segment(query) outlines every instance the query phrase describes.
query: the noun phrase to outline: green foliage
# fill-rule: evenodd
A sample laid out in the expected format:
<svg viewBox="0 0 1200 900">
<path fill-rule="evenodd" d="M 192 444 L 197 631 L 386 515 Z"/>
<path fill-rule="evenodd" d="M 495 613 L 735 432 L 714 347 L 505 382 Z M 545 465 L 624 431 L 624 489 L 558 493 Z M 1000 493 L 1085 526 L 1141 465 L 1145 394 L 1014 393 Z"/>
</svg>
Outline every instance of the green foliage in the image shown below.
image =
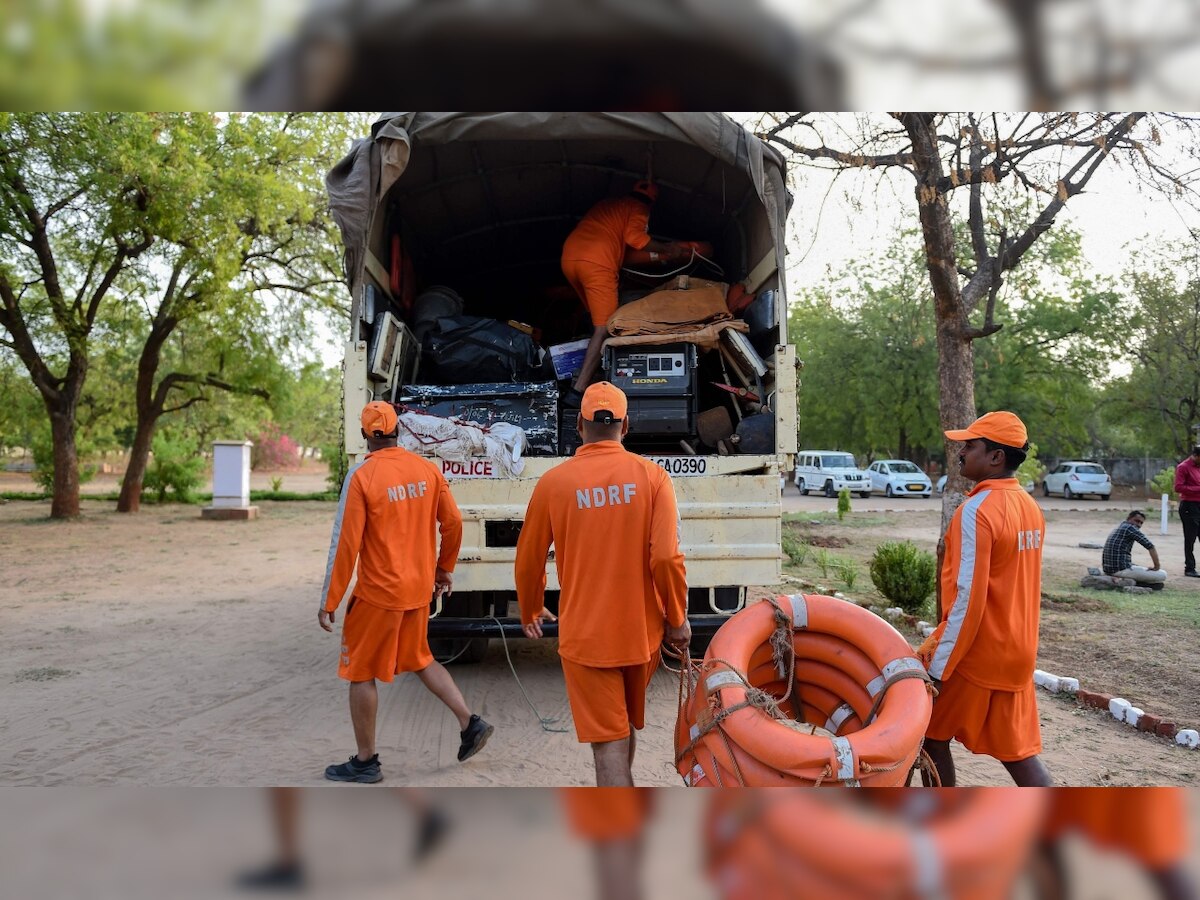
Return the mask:
<svg viewBox="0 0 1200 900">
<path fill-rule="evenodd" d="M 195 453 L 195 448 L 179 438 L 173 438 L 164 433 L 159 433 L 153 440 L 153 455 L 144 477 L 143 486 L 145 490 L 155 494 L 158 502 L 165 502 L 168 489 L 177 502 L 193 502 L 193 493 L 202 481 L 204 470 L 204 459 Z"/>
<path fill-rule="evenodd" d="M 1160 497 L 1164 494 L 1168 495 L 1170 501 L 1176 501 L 1178 498 L 1174 488 L 1175 472 L 1173 468 L 1165 468 L 1156 474 L 1150 483 L 1150 492 L 1153 497 Z"/>
<path fill-rule="evenodd" d="M 851 512 L 851 493 L 849 489 L 844 487 L 838 493 L 837 511 L 839 520 L 843 520 L 846 515 Z"/>
<path fill-rule="evenodd" d="M 329 471 L 326 481 L 331 491 L 340 495 L 341 490 L 349 469 L 349 462 L 343 442 L 339 438 L 337 442 L 326 444 L 321 447 L 321 458 L 326 461 Z"/>
<path fill-rule="evenodd" d="M 270 478 L 271 490 L 274 493 L 281 492 L 283 481 L 283 477 L 279 476 Z"/>
<path fill-rule="evenodd" d="M 823 578 L 827 578 L 830 570 L 837 558 L 825 548 L 818 548 L 813 557 L 814 562 L 819 569 Z"/>
<path fill-rule="evenodd" d="M 934 593 L 936 586 L 936 558 L 931 554 L 921 550 L 909 541 L 880 543 L 870 561 L 870 576 L 879 592 L 909 614 L 917 614 L 922 611 L 928 598 Z"/>
<path fill-rule="evenodd" d="M 850 559 L 841 558 L 835 561 L 834 567 L 839 577 L 848 590 L 852 590 L 856 583 L 860 573 L 857 563 Z"/>
<path fill-rule="evenodd" d="M 1037 485 L 1045 478 L 1046 470 L 1037 457 L 1037 444 L 1031 441 L 1028 453 L 1025 462 L 1016 470 L 1016 478 L 1023 488 L 1031 484 Z"/>
<path fill-rule="evenodd" d="M 781 538 L 781 548 L 793 566 L 802 566 L 806 561 L 811 549 L 809 545 L 797 539 L 785 530 Z"/>
</svg>

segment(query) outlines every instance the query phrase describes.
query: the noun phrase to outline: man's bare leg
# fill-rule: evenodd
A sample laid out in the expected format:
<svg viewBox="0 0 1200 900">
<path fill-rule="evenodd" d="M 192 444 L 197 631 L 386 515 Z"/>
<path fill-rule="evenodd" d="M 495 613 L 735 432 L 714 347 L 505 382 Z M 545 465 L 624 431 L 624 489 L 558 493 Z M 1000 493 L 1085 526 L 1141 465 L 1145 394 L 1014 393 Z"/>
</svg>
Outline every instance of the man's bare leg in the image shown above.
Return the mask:
<svg viewBox="0 0 1200 900">
<path fill-rule="evenodd" d="M 632 771 L 637 744 L 636 731 L 631 723 L 630 725 L 628 760 L 630 771 Z"/>
<path fill-rule="evenodd" d="M 378 696 L 375 679 L 368 681 L 352 682 L 349 691 L 349 699 L 352 722 L 358 747 L 357 758 L 361 761 L 370 760 L 375 754 L 375 737 Z"/>
<path fill-rule="evenodd" d="M 938 741 L 925 738 L 924 748 L 932 761 L 940 779 L 941 787 L 954 787 L 956 783 L 956 771 L 951 753 L 949 740 Z"/>
<path fill-rule="evenodd" d="M 595 326 L 583 359 L 580 371 L 572 387 L 582 394 L 590 384 L 600 364 L 602 347 L 608 336 L 607 327 L 603 326 Z"/>
<path fill-rule="evenodd" d="M 632 752 L 629 746 L 630 737 L 613 741 L 592 743 L 596 774 L 597 787 L 634 787 L 630 763 Z"/>
<path fill-rule="evenodd" d="M 1014 762 L 1003 762 L 1004 766 L 1014 781 L 1018 786 L 1041 787 L 1048 787 L 1053 786 L 1053 780 L 1039 756 L 1035 755 L 1026 759 Z"/>
<path fill-rule="evenodd" d="M 641 888 L 641 850 L 642 838 L 640 834 L 632 837 L 602 841 L 595 845 L 594 857 L 599 888 L 598 895 L 602 900 L 640 900 L 643 895 Z"/>
<path fill-rule="evenodd" d="M 430 665 L 416 673 L 423 684 L 449 708 L 458 720 L 460 731 L 466 729 L 469 723 L 471 713 L 459 689 L 445 666 L 435 660 Z"/>
</svg>

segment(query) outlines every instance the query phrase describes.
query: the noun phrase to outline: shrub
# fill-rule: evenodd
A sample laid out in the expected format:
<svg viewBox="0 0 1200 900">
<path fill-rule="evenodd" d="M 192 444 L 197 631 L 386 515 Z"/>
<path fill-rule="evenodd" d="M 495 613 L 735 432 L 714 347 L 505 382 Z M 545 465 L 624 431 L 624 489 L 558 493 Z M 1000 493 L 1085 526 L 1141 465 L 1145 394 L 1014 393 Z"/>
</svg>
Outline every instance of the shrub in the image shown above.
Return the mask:
<svg viewBox="0 0 1200 900">
<path fill-rule="evenodd" d="M 1151 481 L 1150 486 L 1151 493 L 1154 498 L 1158 498 L 1163 494 L 1168 494 L 1170 500 L 1174 501 L 1178 499 L 1174 489 L 1174 484 L 1175 472 L 1173 468 L 1165 468 L 1158 473 Z"/>
<path fill-rule="evenodd" d="M 193 448 L 180 439 L 172 439 L 162 432 L 154 437 L 152 447 L 153 454 L 143 480 L 143 489 L 156 494 L 158 503 L 164 502 L 169 489 L 177 502 L 191 502 L 193 492 L 199 485 L 203 477 L 204 461 Z"/>
<path fill-rule="evenodd" d="M 810 548 L 808 544 L 798 540 L 788 533 L 783 533 L 781 541 L 781 547 L 784 553 L 787 557 L 792 565 L 798 566 L 802 565 L 806 562 Z"/>
<path fill-rule="evenodd" d="M 1044 479 L 1047 470 L 1041 463 L 1037 456 L 1038 449 L 1036 443 L 1031 442 L 1026 459 L 1016 471 L 1016 478 L 1023 488 L 1032 483 L 1036 485 Z"/>
<path fill-rule="evenodd" d="M 834 564 L 834 568 L 838 574 L 841 580 L 848 590 L 853 590 L 860 572 L 857 563 L 849 559 L 838 559 Z"/>
<path fill-rule="evenodd" d="M 851 493 L 849 488 L 842 488 L 838 493 L 838 502 L 837 509 L 839 521 L 843 519 L 851 510 Z"/>
<path fill-rule="evenodd" d="M 283 477 L 272 477 L 270 481 L 271 487 L 271 491 L 274 493 L 281 491 L 283 482 Z"/>
<path fill-rule="evenodd" d="M 252 469 L 279 469 L 294 468 L 300 465 L 300 447 L 291 437 L 283 433 L 281 427 L 275 423 L 268 423 L 253 440 L 254 444 L 251 456 Z"/>
<path fill-rule="evenodd" d="M 814 555 L 814 562 L 820 570 L 823 578 L 828 577 L 828 572 L 833 565 L 835 560 L 834 556 L 825 548 L 819 548 Z"/>
<path fill-rule="evenodd" d="M 934 592 L 936 585 L 936 560 L 933 554 L 923 551 L 908 541 L 884 542 L 877 547 L 870 564 L 870 576 L 877 589 L 886 597 L 907 613 L 916 614 L 922 611 L 926 601 Z"/>
</svg>

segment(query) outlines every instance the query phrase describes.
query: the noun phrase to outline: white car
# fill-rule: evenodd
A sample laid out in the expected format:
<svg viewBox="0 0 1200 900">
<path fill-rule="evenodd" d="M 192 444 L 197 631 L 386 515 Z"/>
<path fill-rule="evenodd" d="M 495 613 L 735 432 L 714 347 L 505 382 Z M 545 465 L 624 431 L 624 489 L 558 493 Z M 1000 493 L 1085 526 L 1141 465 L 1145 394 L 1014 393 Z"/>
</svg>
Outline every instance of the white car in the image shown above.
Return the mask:
<svg viewBox="0 0 1200 900">
<path fill-rule="evenodd" d="M 803 496 L 811 490 L 820 491 L 827 497 L 836 497 L 839 491 L 845 488 L 865 499 L 871 495 L 871 483 L 868 473 L 858 468 L 853 455 L 843 451 L 817 450 L 802 450 L 797 454 L 794 475 L 794 483 Z"/>
<path fill-rule="evenodd" d="M 867 470 L 870 476 L 873 491 L 883 493 L 890 498 L 896 496 L 917 496 L 928 498 L 932 493 L 932 483 L 926 474 L 912 462 L 905 460 L 879 460 L 872 463 Z"/>
<path fill-rule="evenodd" d="M 1092 494 L 1106 501 L 1112 492 L 1112 483 L 1108 474 L 1101 465 L 1092 462 L 1080 461 L 1069 461 L 1060 464 L 1050 473 L 1046 475 L 1043 484 L 1043 494 L 1048 497 L 1052 494 L 1061 494 L 1066 499 Z"/>
</svg>

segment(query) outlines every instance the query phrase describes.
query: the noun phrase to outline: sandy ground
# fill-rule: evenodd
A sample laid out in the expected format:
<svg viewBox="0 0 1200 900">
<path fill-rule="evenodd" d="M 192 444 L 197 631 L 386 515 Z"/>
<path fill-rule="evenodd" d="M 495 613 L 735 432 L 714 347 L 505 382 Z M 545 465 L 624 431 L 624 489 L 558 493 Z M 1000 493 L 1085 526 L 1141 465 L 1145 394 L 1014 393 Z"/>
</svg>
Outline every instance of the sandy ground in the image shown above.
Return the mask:
<svg viewBox="0 0 1200 900">
<path fill-rule="evenodd" d="M 321 785 L 323 767 L 354 752 L 344 684 L 336 678 L 337 637 L 317 628 L 316 611 L 334 505 L 320 502 L 262 503 L 262 519 L 249 523 L 202 522 L 195 507 L 149 507 L 136 517 L 119 517 L 108 502 L 85 501 L 82 519 L 68 523 L 49 522 L 46 503 L 15 501 L 0 506 L 0 625 L 7 648 L 0 662 L 0 785 Z M 502 643 L 494 640 L 484 664 L 451 669 L 469 702 L 497 727 L 486 751 L 464 765 L 456 763 L 457 726 L 450 714 L 410 675 L 381 688 L 378 742 L 387 784 L 442 786 L 554 786 L 591 784 L 591 752 L 571 734 L 544 730 L 522 695 L 522 686 L 540 716 L 558 719 L 550 728 L 571 728 L 570 714 L 552 641 L 508 643 L 519 682 L 511 674 Z M 1200 755 L 1133 731 L 1067 700 L 1040 695 L 1045 760 L 1061 783 L 1075 785 L 1194 784 Z M 653 681 L 634 776 L 641 785 L 678 785 L 671 763 L 676 683 L 662 670 Z M 998 763 L 957 750 L 961 784 L 1007 784 L 1007 776 Z M 1072 554 L 1071 545 L 1094 535 L 1095 523 L 1056 530 L 1052 553 Z"/>
</svg>

